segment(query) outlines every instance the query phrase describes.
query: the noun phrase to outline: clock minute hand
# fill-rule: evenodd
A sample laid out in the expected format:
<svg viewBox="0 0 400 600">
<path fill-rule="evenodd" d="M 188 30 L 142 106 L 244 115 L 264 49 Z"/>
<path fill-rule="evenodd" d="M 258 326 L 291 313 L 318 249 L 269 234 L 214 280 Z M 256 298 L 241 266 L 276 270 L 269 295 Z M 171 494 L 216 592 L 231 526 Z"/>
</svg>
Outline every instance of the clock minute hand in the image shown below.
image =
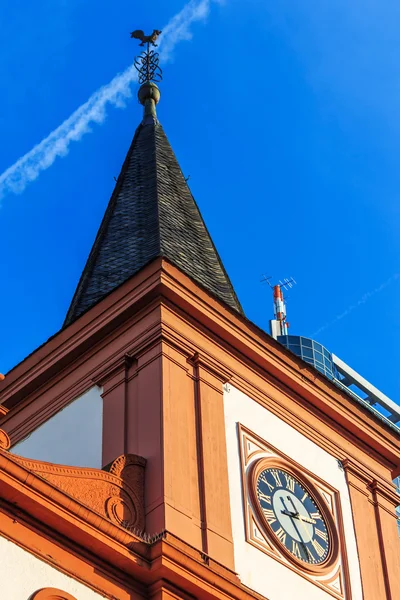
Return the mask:
<svg viewBox="0 0 400 600">
<path fill-rule="evenodd" d="M 315 520 L 304 516 L 298 513 L 292 516 L 295 516 L 293 517 L 298 519 L 302 522 L 310 524 L 316 524 L 316 522 Z"/>
<path fill-rule="evenodd" d="M 292 506 L 295 508 L 296 512 L 294 513 L 288 510 L 287 509 L 285 502 L 281 496 L 281 501 L 283 505 L 284 509 L 280 512 L 290 517 L 292 521 L 293 526 L 299 538 L 300 543 L 307 558 L 309 561 L 310 554 L 305 542 L 294 520 L 297 516 L 299 514 L 294 505 L 293 501 L 290 502 L 292 502 Z M 286 497 L 290 500 L 291 500 L 290 496 Z M 303 529 L 305 529 L 304 526 L 303 524 Z"/>
</svg>

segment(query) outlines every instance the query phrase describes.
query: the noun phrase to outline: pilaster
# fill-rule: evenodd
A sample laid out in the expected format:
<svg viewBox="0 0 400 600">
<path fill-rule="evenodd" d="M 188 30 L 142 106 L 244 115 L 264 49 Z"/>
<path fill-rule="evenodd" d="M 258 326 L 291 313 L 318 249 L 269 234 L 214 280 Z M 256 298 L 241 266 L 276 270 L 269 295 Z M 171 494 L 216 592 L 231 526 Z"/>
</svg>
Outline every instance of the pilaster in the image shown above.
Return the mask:
<svg viewBox="0 0 400 600">
<path fill-rule="evenodd" d="M 400 541 L 395 510 L 400 500 L 399 496 L 387 485 L 383 485 L 374 479 L 369 486 L 372 494 L 372 500 L 374 505 L 376 524 L 377 526 L 383 571 L 386 584 L 386 591 L 388 600 L 400 600 Z"/>
<path fill-rule="evenodd" d="M 202 538 L 204 552 L 217 561 L 229 568 L 234 569 L 234 561 L 228 473 L 224 410 L 223 399 L 223 384 L 229 380 L 230 374 L 219 365 L 202 355 L 196 352 L 191 361 L 194 367 L 196 414 L 197 433 L 199 453 L 199 465 L 201 474 L 200 483 L 200 493 L 202 520 Z"/>
<path fill-rule="evenodd" d="M 132 362 L 129 357 L 123 356 L 110 366 L 104 371 L 94 377 L 94 382 L 103 388 L 102 399 L 103 397 L 102 460 L 103 467 L 111 463 L 117 456 L 127 453 L 126 432 L 127 390 L 127 384 L 128 372 Z"/>
<path fill-rule="evenodd" d="M 196 432 L 196 415 L 194 389 L 192 369 L 188 362 L 188 353 L 186 348 L 164 338 L 163 343 L 162 393 L 163 429 L 163 463 L 165 506 L 165 519 L 166 529 L 187 543 L 202 550 L 201 524 L 200 487 L 199 481 L 201 476 L 198 459 L 198 444 Z"/>
<path fill-rule="evenodd" d="M 390 600 L 399 600 L 400 596 L 398 575 L 400 571 L 400 545 L 396 521 L 395 508 L 399 501 L 395 491 L 386 484 L 377 481 L 375 476 L 347 458 L 343 463 L 349 488 L 359 558 L 364 600 L 375 600 L 379 598 Z"/>
</svg>

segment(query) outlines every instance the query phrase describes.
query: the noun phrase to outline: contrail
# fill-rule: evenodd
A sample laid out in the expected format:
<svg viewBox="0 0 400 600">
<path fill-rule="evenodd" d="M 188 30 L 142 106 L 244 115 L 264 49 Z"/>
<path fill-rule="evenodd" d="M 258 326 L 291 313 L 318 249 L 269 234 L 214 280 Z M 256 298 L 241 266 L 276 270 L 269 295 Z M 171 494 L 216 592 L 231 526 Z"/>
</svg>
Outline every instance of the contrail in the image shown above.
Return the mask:
<svg viewBox="0 0 400 600">
<path fill-rule="evenodd" d="M 78 141 L 87 133 L 91 132 L 90 125 L 94 123 L 101 124 L 106 119 L 108 104 L 123 109 L 126 104 L 126 100 L 131 97 L 131 85 L 137 81 L 137 72 L 132 64 L 123 72 L 115 76 L 110 83 L 102 87 L 98 90 L 66 120 L 31 150 L 19 159 L 0 175 L 0 198 L 9 192 L 17 194 L 23 192 L 27 185 L 38 177 L 40 173 L 50 167 L 57 157 L 65 156 L 69 150 L 70 143 Z M 163 29 L 163 33 L 160 37 L 161 55 L 164 62 L 171 60 L 174 48 L 180 41 L 191 39 L 190 27 L 194 22 L 202 20 L 207 17 L 212 2 L 217 0 L 190 0 L 179 13 L 175 15 Z"/>
<path fill-rule="evenodd" d="M 322 326 L 317 330 L 308 336 L 313 338 L 320 333 L 335 324 L 342 319 L 348 316 L 352 312 L 359 307 L 367 302 L 371 297 L 380 292 L 400 277 L 400 274 L 395 274 L 386 281 L 374 289 L 370 291 L 365 293 L 355 304 L 351 305 L 333 319 Z"/>
</svg>

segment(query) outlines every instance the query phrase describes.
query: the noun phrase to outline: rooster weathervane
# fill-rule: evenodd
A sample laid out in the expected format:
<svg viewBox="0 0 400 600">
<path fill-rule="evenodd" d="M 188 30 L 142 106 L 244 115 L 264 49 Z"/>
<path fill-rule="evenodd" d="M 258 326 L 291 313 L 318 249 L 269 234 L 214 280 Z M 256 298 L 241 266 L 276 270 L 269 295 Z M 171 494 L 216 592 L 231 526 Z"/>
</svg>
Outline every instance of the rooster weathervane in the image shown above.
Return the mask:
<svg viewBox="0 0 400 600">
<path fill-rule="evenodd" d="M 130 37 L 141 41 L 139 45 L 143 47 L 147 44 L 147 47 L 138 58 L 137 56 L 134 63 L 139 75 L 139 83 L 143 84 L 147 82 L 158 82 L 162 80 L 162 71 L 159 65 L 159 54 L 150 47 L 157 47 L 156 41 L 162 32 L 160 30 L 154 29 L 150 35 L 145 35 L 142 29 L 131 32 Z"/>
</svg>

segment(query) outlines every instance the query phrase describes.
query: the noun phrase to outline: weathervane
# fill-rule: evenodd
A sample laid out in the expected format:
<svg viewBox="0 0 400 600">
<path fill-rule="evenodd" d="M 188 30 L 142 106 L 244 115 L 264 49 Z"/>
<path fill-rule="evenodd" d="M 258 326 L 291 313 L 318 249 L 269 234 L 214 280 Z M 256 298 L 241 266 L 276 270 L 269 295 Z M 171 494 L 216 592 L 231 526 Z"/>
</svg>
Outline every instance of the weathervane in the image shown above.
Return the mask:
<svg viewBox="0 0 400 600">
<path fill-rule="evenodd" d="M 150 47 L 157 47 L 156 41 L 162 32 L 155 29 L 152 34 L 146 36 L 142 30 L 136 30 L 131 33 L 131 37 L 141 41 L 140 46 L 145 46 L 147 43 L 147 48 L 140 56 L 135 58 L 134 64 L 139 74 L 139 83 L 142 84 L 149 82 L 158 82 L 162 80 L 162 71 L 159 65 L 159 54 Z"/>
</svg>

